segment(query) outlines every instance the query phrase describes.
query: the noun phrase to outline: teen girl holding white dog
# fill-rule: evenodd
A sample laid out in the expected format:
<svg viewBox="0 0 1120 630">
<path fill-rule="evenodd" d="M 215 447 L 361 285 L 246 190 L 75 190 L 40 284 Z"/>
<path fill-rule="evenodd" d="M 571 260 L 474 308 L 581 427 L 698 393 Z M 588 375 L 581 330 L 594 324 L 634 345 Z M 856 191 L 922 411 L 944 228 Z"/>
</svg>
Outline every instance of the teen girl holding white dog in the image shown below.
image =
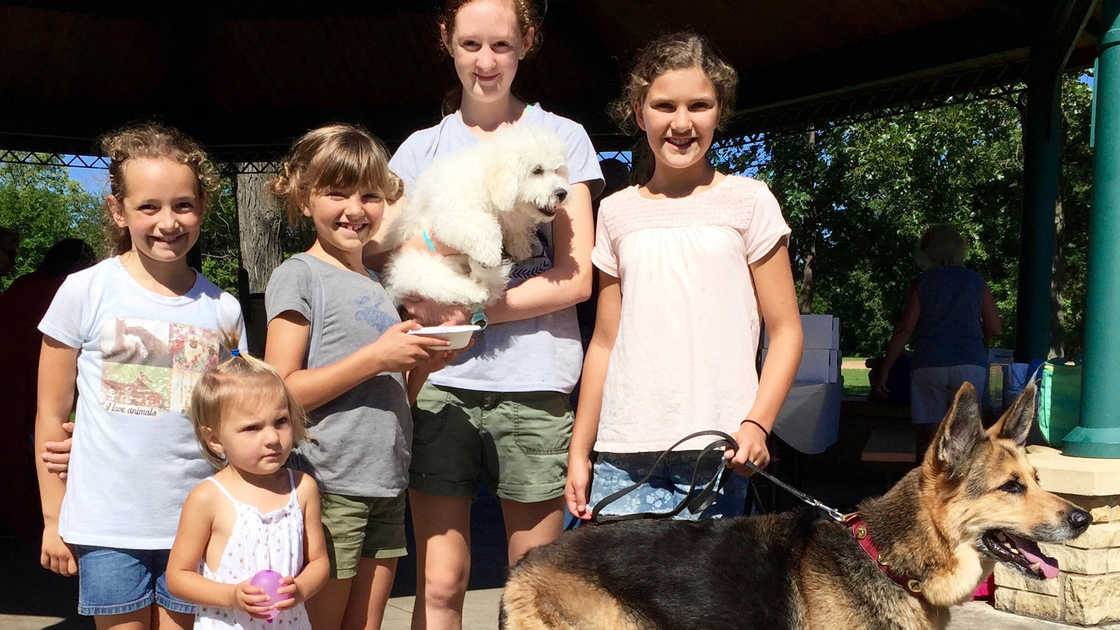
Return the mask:
<svg viewBox="0 0 1120 630">
<path fill-rule="evenodd" d="M 462 360 L 433 375 L 420 394 L 415 413 L 416 428 L 409 496 L 418 551 L 418 588 L 412 628 L 461 628 L 462 605 L 470 570 L 470 505 L 483 478 L 501 501 L 512 565 L 530 548 L 553 540 L 563 530 L 563 485 L 572 418 L 567 396 L 578 379 L 583 355 L 574 305 L 589 298 L 591 286 L 590 252 L 594 242 L 591 201 L 603 184 L 594 148 L 582 126 L 514 97 L 510 90 L 520 62 L 536 44 L 541 17 L 530 0 L 450 0 L 440 15 L 441 36 L 461 83 L 458 102 L 436 126 L 416 132 L 402 144 L 389 165 L 405 182 L 405 197 L 417 178 L 435 159 L 487 139 L 500 128 L 515 124 L 544 125 L 567 143 L 569 178 L 573 185 L 564 211 L 540 231 L 543 247 L 514 269 L 510 288 L 499 302 L 478 314 L 425 302 L 405 303 L 408 312 L 425 324 L 488 322 L 490 327 L 476 337 L 476 345 Z"/>
<path fill-rule="evenodd" d="M 207 195 L 217 177 L 200 147 L 173 129 L 152 124 L 120 130 L 102 139 L 103 152 L 110 157 L 107 210 L 112 223 L 114 256 L 66 278 L 39 327 L 44 334 L 40 361 L 36 450 L 42 452 L 46 440 L 63 441 L 77 391 L 76 426 L 66 482 L 38 463 L 45 525 L 41 563 L 62 575 L 79 574 L 79 614 L 94 616 L 98 629 L 178 629 L 191 627 L 195 605 L 173 597 L 167 589 L 165 571 L 182 505 L 191 489 L 214 471 L 198 450 L 186 412 L 194 383 L 219 360 L 222 331 L 243 330 L 238 302 L 188 266 L 186 255 L 199 238 Z"/>
<path fill-rule="evenodd" d="M 401 322 L 393 303 L 377 278 L 362 265 L 362 250 L 381 224 L 385 203 L 398 199 L 401 182 L 388 170 L 386 152 L 366 131 L 349 125 L 330 125 L 310 131 L 295 142 L 272 189 L 286 201 L 292 224 L 309 217 L 315 228 L 315 241 L 306 252 L 292 256 L 274 271 L 265 293 L 268 324 L 266 358 L 308 412 L 315 440 L 300 445 L 292 457 L 293 467 L 310 474 L 319 482 L 331 578 L 306 607 L 315 630 L 379 629 L 399 558 L 406 553 L 404 515 L 412 432 L 410 400 L 430 370 L 438 369 L 457 354 L 438 349 L 450 344 L 442 339 L 407 334 L 420 326 L 414 321 Z"/>
<path fill-rule="evenodd" d="M 689 32 L 660 38 L 644 49 L 613 112 L 624 127 L 644 130 L 654 160 L 653 169 L 644 182 L 612 195 L 601 203 L 592 261 L 599 270 L 600 287 L 595 329 L 584 364 L 580 398 L 571 445 L 565 494 L 569 511 L 581 519 L 590 519 L 593 503 L 644 478 L 660 453 L 684 436 L 703 429 L 719 429 L 735 437 L 740 449 L 725 454 L 738 469 L 748 460 L 763 468 L 770 461 L 766 441 L 801 360 L 802 336 L 787 248 L 789 231 L 771 191 L 760 181 L 719 173 L 706 158 L 716 129 L 733 112 L 737 77 L 734 69 L 717 57 L 703 38 Z M 604 514 L 671 511 L 686 494 L 698 450 L 677 452 L 647 483 L 604 509 Z M 700 514 L 685 509 L 677 517 L 693 519 L 741 514 L 745 503 L 746 478 L 734 475 L 715 502 Z M 755 371 L 760 312 L 772 342 L 760 380 Z M 709 440 L 696 439 L 682 447 L 700 450 Z M 709 478 L 720 460 L 706 462 Z"/>
</svg>

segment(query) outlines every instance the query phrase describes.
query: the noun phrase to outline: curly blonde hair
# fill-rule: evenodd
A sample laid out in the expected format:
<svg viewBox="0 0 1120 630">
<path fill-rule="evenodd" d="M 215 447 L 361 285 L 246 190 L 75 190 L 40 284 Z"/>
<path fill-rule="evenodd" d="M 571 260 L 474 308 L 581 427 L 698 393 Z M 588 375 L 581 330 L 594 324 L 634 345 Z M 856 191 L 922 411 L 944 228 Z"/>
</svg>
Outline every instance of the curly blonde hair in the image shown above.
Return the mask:
<svg viewBox="0 0 1120 630">
<path fill-rule="evenodd" d="M 197 177 L 199 197 L 204 206 L 211 192 L 217 188 L 220 175 L 199 144 L 174 128 L 153 122 L 148 122 L 127 126 L 102 136 L 100 142 L 102 154 L 110 159 L 108 174 L 110 193 L 119 204 L 127 195 L 126 165 L 132 160 L 163 158 L 188 166 Z M 120 255 L 133 247 L 128 230 L 115 224 L 111 205 L 106 201 L 104 214 L 105 220 L 104 230 L 106 243 L 111 256 Z"/>
<path fill-rule="evenodd" d="M 295 141 L 282 164 L 282 171 L 270 184 L 271 191 L 286 203 L 289 222 L 297 227 L 303 219 L 301 208 L 307 204 L 313 192 L 336 187 L 346 189 L 362 184 L 380 191 L 387 202 L 396 202 L 403 193 L 403 182 L 388 169 L 388 153 L 382 144 L 366 130 L 358 126 L 340 123 L 324 126 L 308 132 Z"/>
<path fill-rule="evenodd" d="M 189 411 L 196 439 L 205 458 L 219 470 L 227 465 L 224 457 L 212 450 L 208 444 L 208 434 L 218 433 L 224 418 L 242 404 L 270 401 L 282 396 L 287 403 L 289 421 L 293 428 L 294 445 L 311 440 L 307 427 L 307 416 L 302 406 L 286 386 L 282 377 L 268 363 L 238 351 L 237 355 L 232 356 L 206 371 L 194 387 Z M 222 330 L 223 351 L 228 354 L 239 347 L 239 333 L 232 331 Z"/>
<path fill-rule="evenodd" d="M 705 73 L 715 90 L 720 113 L 719 129 L 723 129 L 734 110 L 738 80 L 737 71 L 718 55 L 706 38 L 691 31 L 683 31 L 661 36 L 648 44 L 638 55 L 622 93 L 609 107 L 608 113 L 624 132 L 630 135 L 636 135 L 640 132 L 635 119 L 635 106 L 643 103 L 654 80 L 666 72 L 690 68 L 699 68 Z"/>
</svg>

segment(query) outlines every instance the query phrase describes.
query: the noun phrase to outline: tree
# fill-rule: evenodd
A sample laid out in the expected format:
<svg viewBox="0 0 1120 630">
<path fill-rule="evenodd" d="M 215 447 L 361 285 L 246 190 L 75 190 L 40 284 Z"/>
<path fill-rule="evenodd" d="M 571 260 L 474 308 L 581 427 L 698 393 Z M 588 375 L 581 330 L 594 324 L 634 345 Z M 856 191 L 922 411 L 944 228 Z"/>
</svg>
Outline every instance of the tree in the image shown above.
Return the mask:
<svg viewBox="0 0 1120 630">
<path fill-rule="evenodd" d="M 719 167 L 738 173 L 750 166 L 774 189 L 792 230 L 790 251 L 802 312 L 832 313 L 840 317 L 844 330 L 840 344 L 845 354 L 870 355 L 881 353 L 899 316 L 910 282 L 920 272 L 913 258 L 914 245 L 929 223 L 954 223 L 970 245 L 968 266 L 982 274 L 994 294 L 1003 320 L 1003 335 L 994 343 L 1009 348 L 1014 337 L 1014 315 L 1019 247 L 1022 167 L 1021 102 L 1005 99 L 987 99 L 865 122 L 819 128 L 800 133 L 763 136 L 761 143 L 715 152 Z M 1055 285 L 1064 352 L 1072 354 L 1080 347 L 1089 197 L 1093 164 L 1088 146 L 1089 88 L 1071 75 L 1062 86 L 1066 121 L 1060 199 L 1062 206 Z"/>
<path fill-rule="evenodd" d="M 65 166 L 0 163 L 0 225 L 20 231 L 21 238 L 15 268 L 1 281 L 4 289 L 17 277 L 34 270 L 40 264 L 47 249 L 58 240 L 71 237 L 83 239 L 100 252 L 104 249 L 101 235 L 102 207 L 101 200 L 87 191 L 77 182 L 71 179 Z"/>
</svg>

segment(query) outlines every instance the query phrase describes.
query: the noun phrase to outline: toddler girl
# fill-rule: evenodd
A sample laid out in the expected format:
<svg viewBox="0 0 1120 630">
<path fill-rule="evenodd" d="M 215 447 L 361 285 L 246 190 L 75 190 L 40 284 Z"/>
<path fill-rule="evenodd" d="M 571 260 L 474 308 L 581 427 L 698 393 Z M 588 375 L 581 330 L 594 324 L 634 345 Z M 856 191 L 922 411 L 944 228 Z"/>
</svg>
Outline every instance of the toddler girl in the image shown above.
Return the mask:
<svg viewBox="0 0 1120 630">
<path fill-rule="evenodd" d="M 98 628 L 185 628 L 192 622 L 195 605 L 173 597 L 167 590 L 164 573 L 181 508 L 189 490 L 213 471 L 196 446 L 187 412 L 191 389 L 205 370 L 219 362 L 221 330 L 244 330 L 237 301 L 187 265 L 186 255 L 199 238 L 207 194 L 217 177 L 199 146 L 173 129 L 150 124 L 121 130 L 102 139 L 102 150 L 110 158 L 107 210 L 111 224 L 113 257 L 67 277 L 38 328 L 44 333 L 40 362 L 36 452 L 43 452 L 45 441 L 63 441 L 77 391 L 76 422 L 68 476 L 65 482 L 37 462 L 45 523 L 41 561 L 43 566 L 65 575 L 79 573 L 79 614 L 98 616 Z"/>
<path fill-rule="evenodd" d="M 766 441 L 800 361 L 802 337 L 786 243 L 789 232 L 774 197 L 761 181 L 718 173 L 706 157 L 718 125 L 733 112 L 737 73 L 715 55 L 703 38 L 688 32 L 665 37 L 650 44 L 640 56 L 616 110 L 620 122 L 644 130 L 654 163 L 643 181 L 602 201 L 592 259 L 599 271 L 600 288 L 595 331 L 585 359 L 582 386 L 570 451 L 565 495 L 570 513 L 582 519 L 591 518 L 591 504 L 643 478 L 661 451 L 689 433 L 716 428 L 736 437 L 740 449 L 724 454 L 737 469 L 747 460 L 763 468 L 769 461 Z M 605 514 L 670 511 L 684 497 L 698 452 L 709 439 L 687 442 L 649 482 L 603 509 Z M 678 518 L 713 517 L 743 513 L 747 480 L 736 475 L 710 507 L 699 514 L 684 509 Z M 760 380 L 755 369 L 760 310 L 772 342 Z M 709 479 L 720 460 L 715 457 L 704 465 Z"/>
<path fill-rule="evenodd" d="M 192 489 L 183 508 L 178 532 L 168 563 L 168 585 L 173 595 L 199 605 L 195 630 L 265 628 L 272 612 L 278 625 L 301 630 L 311 629 L 303 603 L 325 584 L 329 567 L 319 516 L 319 493 L 312 477 L 283 467 L 294 444 L 307 441 L 306 416 L 278 374 L 265 363 L 238 351 L 235 335 L 226 340 L 234 356 L 206 372 L 194 389 L 190 408 L 195 434 L 204 456 L 220 471 Z M 257 572 L 268 569 L 283 575 L 278 593 L 292 596 L 274 603 L 249 581 Z"/>
<path fill-rule="evenodd" d="M 411 321 L 402 323 L 385 289 L 362 264 L 362 249 L 380 225 L 385 203 L 400 197 L 400 181 L 388 170 L 386 153 L 366 131 L 349 125 L 330 125 L 309 132 L 295 142 L 273 189 L 286 201 L 293 224 L 307 216 L 314 225 L 315 241 L 305 253 L 294 255 L 275 270 L 265 291 L 268 323 L 266 359 L 283 376 L 288 387 L 309 413 L 317 440 L 300 445 L 293 457 L 293 466 L 314 476 L 322 492 L 322 521 L 326 531 L 331 578 L 307 609 L 315 629 L 379 628 L 399 558 L 406 553 L 404 517 L 408 465 L 411 457 L 412 422 L 404 372 L 413 397 L 430 371 L 455 358 L 455 352 L 436 351 L 449 343 L 440 339 L 407 334 L 421 326 Z"/>
</svg>

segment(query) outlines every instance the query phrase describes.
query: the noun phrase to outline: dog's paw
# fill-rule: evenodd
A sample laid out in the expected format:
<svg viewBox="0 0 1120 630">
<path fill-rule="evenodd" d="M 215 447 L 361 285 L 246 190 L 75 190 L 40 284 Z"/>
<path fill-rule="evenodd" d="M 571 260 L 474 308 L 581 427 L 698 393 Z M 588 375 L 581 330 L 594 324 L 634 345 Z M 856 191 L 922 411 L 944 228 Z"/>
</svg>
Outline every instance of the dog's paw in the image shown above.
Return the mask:
<svg viewBox="0 0 1120 630">
<path fill-rule="evenodd" d="M 510 258 L 516 263 L 522 262 L 532 256 L 532 243 L 528 239 L 516 238 L 508 238 L 505 248 Z"/>
</svg>

